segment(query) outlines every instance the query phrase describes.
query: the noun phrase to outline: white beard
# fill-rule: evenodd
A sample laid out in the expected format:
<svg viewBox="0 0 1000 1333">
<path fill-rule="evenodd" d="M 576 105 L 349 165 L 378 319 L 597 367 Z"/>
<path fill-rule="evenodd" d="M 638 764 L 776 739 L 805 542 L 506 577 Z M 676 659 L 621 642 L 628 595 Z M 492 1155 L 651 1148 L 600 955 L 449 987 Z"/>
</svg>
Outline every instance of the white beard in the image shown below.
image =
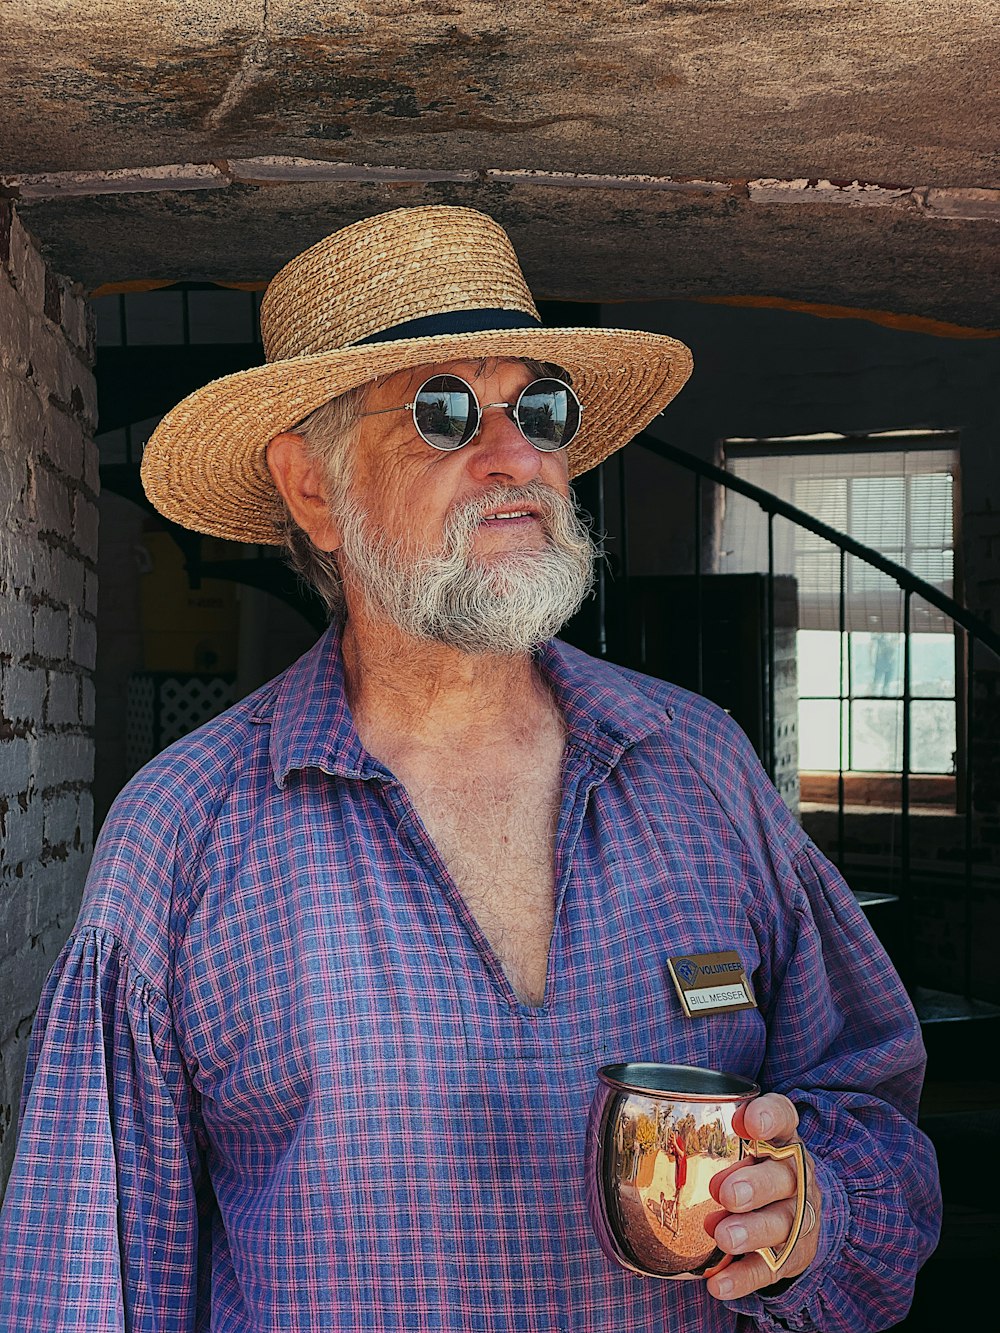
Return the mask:
<svg viewBox="0 0 1000 1333">
<path fill-rule="evenodd" d="M 569 500 L 536 481 L 522 488 L 501 488 L 456 508 L 447 518 L 440 552 L 409 553 L 377 531 L 351 494 L 337 517 L 341 530 L 340 565 L 347 589 L 357 589 L 373 608 L 409 636 L 441 643 L 472 654 L 515 655 L 533 651 L 553 635 L 577 610 L 592 586 L 594 550 L 587 528 Z M 486 560 L 472 555 L 472 539 L 483 516 L 501 507 L 512 508 L 522 503 L 538 508 L 547 543 L 542 549 L 528 547 L 493 554 Z"/>
</svg>

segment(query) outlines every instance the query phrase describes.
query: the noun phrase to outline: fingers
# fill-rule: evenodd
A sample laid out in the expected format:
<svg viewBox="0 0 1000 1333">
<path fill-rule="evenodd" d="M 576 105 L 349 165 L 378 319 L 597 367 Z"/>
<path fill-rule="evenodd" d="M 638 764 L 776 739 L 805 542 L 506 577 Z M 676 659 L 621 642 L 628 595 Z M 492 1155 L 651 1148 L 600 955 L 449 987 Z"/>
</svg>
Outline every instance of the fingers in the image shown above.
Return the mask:
<svg viewBox="0 0 1000 1333">
<path fill-rule="evenodd" d="M 794 1105 L 788 1098 L 780 1094 L 768 1093 L 755 1098 L 738 1108 L 734 1116 L 734 1127 L 737 1133 L 747 1139 L 765 1139 L 775 1143 L 784 1143 L 795 1137 L 799 1121 L 798 1114 Z"/>
<path fill-rule="evenodd" d="M 795 1167 L 790 1161 L 765 1159 L 756 1162 L 752 1159 L 745 1159 L 716 1174 L 710 1182 L 709 1187 L 712 1197 L 730 1212 L 745 1213 L 795 1196 L 797 1183 Z"/>
<path fill-rule="evenodd" d="M 777 1279 L 760 1255 L 750 1254 L 736 1262 L 730 1264 L 708 1280 L 706 1285 L 710 1294 L 717 1299 L 730 1300 L 739 1299 L 773 1283 Z M 794 1276 L 783 1268 L 779 1276 Z"/>
<path fill-rule="evenodd" d="M 745 1158 L 715 1174 L 709 1185 L 712 1196 L 720 1205 L 720 1211 L 711 1215 L 705 1226 L 726 1258 L 706 1283 L 711 1296 L 732 1301 L 774 1283 L 776 1275 L 757 1251 L 766 1247 L 780 1252 L 787 1243 L 796 1217 L 797 1170 L 791 1159 Z M 766 1094 L 742 1106 L 734 1117 L 734 1127 L 746 1140 L 764 1140 L 781 1147 L 797 1138 L 798 1116 L 793 1103 L 779 1094 Z M 817 1250 L 819 1227 L 811 1227 L 800 1238 L 776 1276 L 783 1278 L 798 1276 L 812 1262 Z M 806 1177 L 813 1216 L 819 1217 L 821 1203 L 809 1157 L 806 1153 Z"/>
<path fill-rule="evenodd" d="M 776 1275 L 757 1251 L 765 1245 L 779 1251 L 787 1241 L 794 1218 L 795 1209 L 792 1201 L 786 1200 L 745 1215 L 722 1214 L 715 1225 L 714 1232 L 716 1243 L 725 1255 L 734 1257 L 735 1261 L 722 1264 L 707 1281 L 708 1292 L 718 1299 L 734 1300 L 770 1285 L 778 1279 L 797 1276 L 807 1267 L 815 1253 L 815 1243 L 802 1249 L 798 1245 Z"/>
<path fill-rule="evenodd" d="M 717 1245 L 725 1252 L 735 1255 L 746 1254 L 760 1249 L 766 1245 L 779 1250 L 788 1239 L 795 1217 L 795 1208 L 793 1200 L 784 1200 L 745 1214 L 727 1213 L 716 1225 L 714 1234 Z"/>
</svg>

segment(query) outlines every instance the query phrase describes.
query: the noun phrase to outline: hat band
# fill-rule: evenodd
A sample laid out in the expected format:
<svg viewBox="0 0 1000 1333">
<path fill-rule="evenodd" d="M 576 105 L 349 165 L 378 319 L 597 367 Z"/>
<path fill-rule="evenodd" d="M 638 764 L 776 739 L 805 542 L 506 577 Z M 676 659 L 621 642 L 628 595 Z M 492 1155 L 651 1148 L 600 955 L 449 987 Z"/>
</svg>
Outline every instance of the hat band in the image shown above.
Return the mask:
<svg viewBox="0 0 1000 1333">
<path fill-rule="evenodd" d="M 450 311 L 420 317 L 398 324 L 356 341 L 350 345 L 357 346 L 413 338 L 518 328 L 522 329 L 529 325 L 542 328 L 541 321 L 526 311 L 497 308 L 482 308 Z"/>
</svg>

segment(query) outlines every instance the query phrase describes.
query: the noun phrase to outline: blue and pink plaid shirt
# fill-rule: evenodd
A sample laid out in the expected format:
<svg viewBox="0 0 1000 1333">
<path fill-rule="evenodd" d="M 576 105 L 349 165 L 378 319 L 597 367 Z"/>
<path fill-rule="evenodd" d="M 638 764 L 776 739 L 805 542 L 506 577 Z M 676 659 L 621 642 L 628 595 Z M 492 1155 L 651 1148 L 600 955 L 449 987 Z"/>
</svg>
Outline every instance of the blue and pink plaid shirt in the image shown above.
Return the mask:
<svg viewBox="0 0 1000 1333">
<path fill-rule="evenodd" d="M 146 1333 L 404 1330 L 717 1333 L 748 1328 L 850 1331 L 886 1327 L 905 1311 L 916 1265 L 935 1242 L 939 1204 L 933 1152 L 913 1125 L 923 1060 L 919 1031 L 898 979 L 847 890 L 779 801 L 739 729 L 703 699 L 551 643 L 539 657 L 568 725 L 556 853 L 557 906 L 544 1005 L 520 1004 L 396 777 L 362 749 L 345 699 L 337 633 L 334 629 L 283 676 L 157 758 L 123 792 L 102 833 L 78 923 L 47 984 L 38 1012 L 24 1094 L 18 1152 L 0 1223 L 0 1327 L 26 1333 L 96 1329 Z M 824 1197 L 816 1263 L 778 1296 L 720 1304 L 699 1283 L 637 1278 L 604 1257 L 588 1225 L 582 1164 L 586 1117 L 598 1065 L 630 1058 L 699 1065 L 745 1074 L 795 1100 Z M 759 1008 L 686 1019 L 664 966 L 668 956 L 736 949 L 752 977 Z"/>
</svg>

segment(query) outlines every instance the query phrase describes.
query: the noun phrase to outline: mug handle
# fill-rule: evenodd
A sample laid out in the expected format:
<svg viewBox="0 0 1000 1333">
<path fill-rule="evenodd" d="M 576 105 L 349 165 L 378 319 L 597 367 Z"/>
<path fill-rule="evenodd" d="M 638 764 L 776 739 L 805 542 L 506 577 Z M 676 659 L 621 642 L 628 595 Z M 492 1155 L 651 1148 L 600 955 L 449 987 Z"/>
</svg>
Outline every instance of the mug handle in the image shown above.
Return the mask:
<svg viewBox="0 0 1000 1333">
<path fill-rule="evenodd" d="M 796 1180 L 795 1213 L 789 1237 L 779 1251 L 769 1246 L 762 1247 L 758 1252 L 762 1256 L 772 1273 L 776 1273 L 784 1263 L 799 1238 L 803 1222 L 807 1188 L 807 1168 L 804 1146 L 799 1140 L 781 1147 L 762 1140 L 744 1140 L 747 1155 L 756 1158 L 767 1158 L 777 1160 L 794 1157 L 796 1162 Z"/>
</svg>

